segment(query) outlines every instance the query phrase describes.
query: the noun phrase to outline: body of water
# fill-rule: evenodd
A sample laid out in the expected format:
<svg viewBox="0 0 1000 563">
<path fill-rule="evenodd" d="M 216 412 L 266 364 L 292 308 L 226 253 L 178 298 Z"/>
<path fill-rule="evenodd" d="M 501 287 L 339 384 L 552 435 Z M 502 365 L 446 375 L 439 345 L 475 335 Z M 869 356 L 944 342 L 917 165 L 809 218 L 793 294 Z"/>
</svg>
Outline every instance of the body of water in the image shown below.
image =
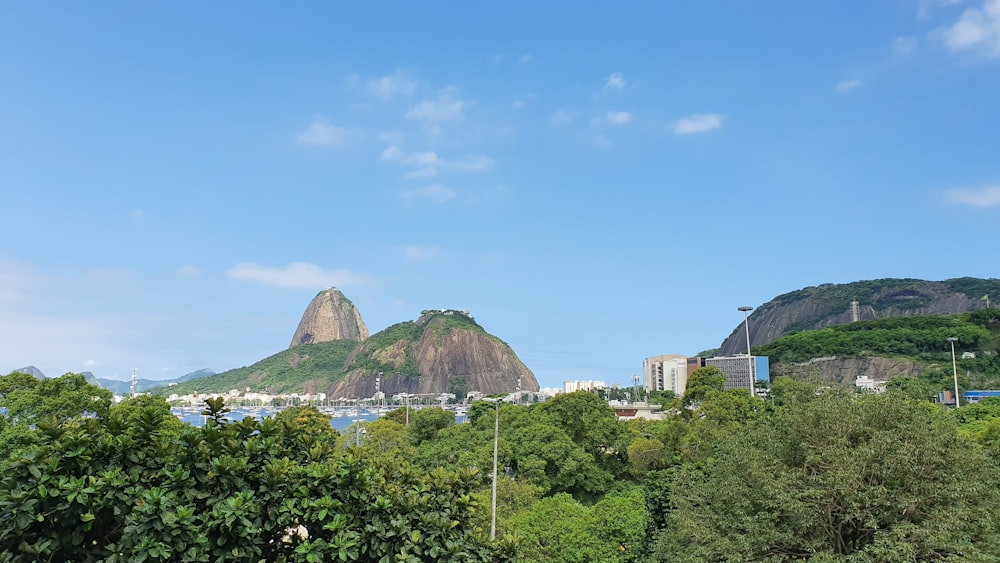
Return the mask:
<svg viewBox="0 0 1000 563">
<path fill-rule="evenodd" d="M 331 425 L 338 431 L 343 431 L 359 420 L 363 423 L 371 422 L 377 419 L 380 415 L 376 412 L 366 409 L 361 409 L 359 416 L 356 410 L 343 408 L 335 409 L 320 408 L 324 413 L 331 416 Z M 236 408 L 226 415 L 229 419 L 235 421 L 250 417 L 257 418 L 258 420 L 275 415 L 283 409 L 276 407 L 256 407 L 254 408 Z M 202 407 L 172 407 L 171 412 L 181 420 L 195 426 L 202 426 L 206 418 L 200 414 Z M 456 416 L 456 423 L 465 422 L 465 417 L 464 413 Z"/>
</svg>

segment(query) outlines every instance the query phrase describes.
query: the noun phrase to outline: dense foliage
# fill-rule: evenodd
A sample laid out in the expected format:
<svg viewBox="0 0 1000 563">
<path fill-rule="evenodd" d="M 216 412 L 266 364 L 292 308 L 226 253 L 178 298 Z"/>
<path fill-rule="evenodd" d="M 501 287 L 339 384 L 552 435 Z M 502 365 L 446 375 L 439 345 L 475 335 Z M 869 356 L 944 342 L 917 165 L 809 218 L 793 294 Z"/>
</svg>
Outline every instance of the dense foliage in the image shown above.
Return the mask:
<svg viewBox="0 0 1000 563">
<path fill-rule="evenodd" d="M 31 429 L 32 441 L 0 443 L 5 457 L 0 485 L 0 560 L 9 561 L 457 561 L 494 561 L 507 559 L 502 550 L 490 545 L 471 521 L 477 507 L 471 494 L 480 484 L 481 474 L 472 468 L 420 471 L 402 462 L 376 466 L 353 448 L 338 446 L 338 433 L 312 407 L 286 411 L 276 418 L 230 422 L 221 398 L 206 401 L 206 424 L 199 429 L 178 422 L 161 398 L 140 398 L 112 408 L 107 416 L 45 417 Z"/>
<path fill-rule="evenodd" d="M 991 333 L 991 318 L 1000 318 L 1000 312 L 984 309 L 962 315 L 901 317 L 859 322 L 786 335 L 766 345 L 753 348 L 753 353 L 770 357 L 772 362 L 799 362 L 819 357 L 847 355 L 883 355 L 950 359 L 950 345 L 946 338 L 957 337 L 962 350 L 983 352 L 996 355 L 998 342 L 995 335 Z"/>
<path fill-rule="evenodd" d="M 286 409 L 274 418 L 230 423 L 222 400 L 207 400 L 204 427 L 196 429 L 173 418 L 161 398 L 140 396 L 104 410 L 93 407 L 95 394 L 68 381 L 49 389 L 63 416 L 6 413 L 0 443 L 0 560 L 387 561 L 802 561 L 1000 561 L 1000 453 L 1000 398 L 949 410 L 894 387 L 884 395 L 863 394 L 847 387 L 778 378 L 767 402 L 740 390 L 724 390 L 715 369 L 694 373 L 686 398 L 664 397 L 665 419 L 619 421 L 603 399 L 581 391 L 529 406 L 477 402 L 470 406 L 467 423 L 455 425 L 453 413 L 437 408 L 401 409 L 340 437 L 324 415 L 309 405 Z M 488 540 L 495 417 L 499 417 L 496 542 Z M 0 407 L 22 400 L 31 381 L 0 377 Z"/>
</svg>

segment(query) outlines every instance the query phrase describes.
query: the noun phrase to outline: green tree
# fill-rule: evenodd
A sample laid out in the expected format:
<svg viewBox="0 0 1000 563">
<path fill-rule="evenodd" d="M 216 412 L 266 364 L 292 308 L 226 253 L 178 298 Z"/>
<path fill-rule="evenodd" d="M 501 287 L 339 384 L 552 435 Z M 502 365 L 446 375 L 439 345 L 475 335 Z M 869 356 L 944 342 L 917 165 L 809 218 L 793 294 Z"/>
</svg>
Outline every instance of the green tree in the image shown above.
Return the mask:
<svg viewBox="0 0 1000 563">
<path fill-rule="evenodd" d="M 671 509 L 658 543 L 658 556 L 684 561 L 748 559 L 790 561 L 821 555 L 864 561 L 938 560 L 994 560 L 1000 556 L 1000 521 L 991 507 L 1000 503 L 997 466 L 971 443 L 960 438 L 954 420 L 938 406 L 883 396 L 868 396 L 858 399 L 832 394 L 777 410 L 773 415 L 720 438 L 718 447 L 704 466 L 677 472 L 670 488 Z"/>
<path fill-rule="evenodd" d="M 689 377 L 686 386 L 683 399 L 685 405 L 691 405 L 703 400 L 712 392 L 721 392 L 724 388 L 726 380 L 725 374 L 718 368 L 714 366 L 706 366 L 694 370 Z"/>
<path fill-rule="evenodd" d="M 314 420 L 308 413 L 303 428 L 276 419 L 225 421 L 225 404 L 215 400 L 206 403 L 209 421 L 199 429 L 186 425 L 175 438 L 161 431 L 167 421 L 157 403 L 141 406 L 132 416 L 47 418 L 36 424 L 34 441 L 7 460 L 0 481 L 0 560 L 7 561 L 234 561 L 505 561 L 509 556 L 503 547 L 487 544 L 471 518 L 477 509 L 471 494 L 482 486 L 482 477 L 475 469 L 419 471 L 406 464 L 373 464 L 355 449 L 346 455 L 313 439 L 306 430 Z"/>
<path fill-rule="evenodd" d="M 455 413 L 438 407 L 420 409 L 411 413 L 410 420 L 409 432 L 416 445 L 418 445 L 435 437 L 439 431 L 452 426 L 455 424 Z"/>
</svg>

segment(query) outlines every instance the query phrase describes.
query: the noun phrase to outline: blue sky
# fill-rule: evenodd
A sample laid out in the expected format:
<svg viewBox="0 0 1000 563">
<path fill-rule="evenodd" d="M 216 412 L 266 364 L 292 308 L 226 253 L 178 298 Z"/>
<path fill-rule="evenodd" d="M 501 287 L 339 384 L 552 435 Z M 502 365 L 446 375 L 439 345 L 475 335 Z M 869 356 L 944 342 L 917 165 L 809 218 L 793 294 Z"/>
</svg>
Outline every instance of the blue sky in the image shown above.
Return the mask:
<svg viewBox="0 0 1000 563">
<path fill-rule="evenodd" d="M 88 370 L 101 377 L 172 378 L 203 367 L 219 371 L 247 365 L 287 347 L 305 306 L 320 289 L 335 285 L 357 305 L 372 334 L 431 308 L 468 309 L 486 330 L 506 341 L 546 387 L 574 378 L 628 383 L 648 356 L 714 348 L 743 320 L 738 305 L 758 306 L 779 294 L 812 285 L 889 277 L 997 277 L 997 228 L 1000 209 L 1000 0 L 868 0 L 808 2 L 471 3 L 3 2 L 0 13 L 0 374 L 31 363 L 49 375 Z"/>
</svg>

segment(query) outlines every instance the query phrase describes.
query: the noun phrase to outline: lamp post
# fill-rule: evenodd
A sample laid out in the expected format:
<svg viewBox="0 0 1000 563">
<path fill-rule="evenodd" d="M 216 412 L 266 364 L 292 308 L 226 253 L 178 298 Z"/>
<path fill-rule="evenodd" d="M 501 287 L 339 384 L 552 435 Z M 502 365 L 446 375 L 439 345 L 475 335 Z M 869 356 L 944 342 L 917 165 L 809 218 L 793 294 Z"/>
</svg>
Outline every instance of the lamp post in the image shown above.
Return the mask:
<svg viewBox="0 0 1000 563">
<path fill-rule="evenodd" d="M 498 439 L 499 417 L 499 405 L 502 399 L 500 398 L 484 398 L 483 400 L 495 403 L 495 427 L 493 457 L 492 487 L 491 508 L 491 517 L 490 540 L 495 540 L 496 528 L 497 485 L 498 471 Z"/>
<path fill-rule="evenodd" d="M 959 387 L 957 377 L 957 365 L 955 351 L 955 342 L 959 339 L 956 337 L 951 337 L 947 338 L 951 345 L 951 351 L 953 366 L 953 372 L 955 395 L 955 403 L 956 409 L 960 407 Z"/>
<path fill-rule="evenodd" d="M 394 396 L 403 400 L 405 409 L 405 425 L 408 426 L 409 420 L 409 398 L 412 397 L 412 394 L 404 392 Z"/>
<path fill-rule="evenodd" d="M 753 362 L 750 351 L 750 337 L 748 321 L 748 314 L 754 308 L 749 306 L 738 307 L 738 311 L 744 312 L 745 318 L 745 327 L 747 347 L 748 370 L 750 381 L 750 387 L 751 397 L 756 396 L 755 387 L 755 374 L 753 368 Z"/>
</svg>

